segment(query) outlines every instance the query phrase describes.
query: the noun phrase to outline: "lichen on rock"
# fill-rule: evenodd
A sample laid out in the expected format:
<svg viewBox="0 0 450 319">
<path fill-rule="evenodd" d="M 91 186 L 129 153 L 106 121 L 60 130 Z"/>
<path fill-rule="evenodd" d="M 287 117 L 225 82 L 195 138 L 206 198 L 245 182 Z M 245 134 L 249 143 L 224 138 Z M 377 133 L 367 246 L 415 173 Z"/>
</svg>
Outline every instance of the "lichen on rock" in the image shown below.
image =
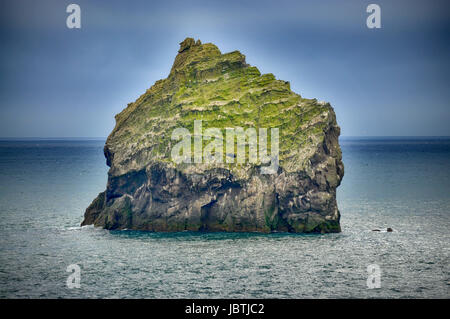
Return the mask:
<svg viewBox="0 0 450 319">
<path fill-rule="evenodd" d="M 107 189 L 98 196 L 86 210 L 83 225 L 91 224 L 109 229 L 130 229 L 156 231 L 246 231 L 269 232 L 277 231 L 300 232 L 340 232 L 340 216 L 336 201 L 336 189 L 340 184 L 344 171 L 338 139 L 340 132 L 333 109 L 329 103 L 319 102 L 315 99 L 306 99 L 291 91 L 289 82 L 277 80 L 273 74 L 261 74 L 257 68 L 247 64 L 244 55 L 238 51 L 222 54 L 215 45 L 188 38 L 182 41 L 168 78 L 159 81 L 116 116 L 116 126 L 105 143 L 104 152 L 109 169 Z M 261 163 L 175 163 L 171 158 L 171 151 L 175 143 L 171 138 L 173 130 L 180 127 L 193 131 L 195 120 L 202 120 L 203 129 L 218 128 L 224 132 L 228 127 L 279 128 L 279 167 L 276 174 L 260 174 Z"/>
</svg>

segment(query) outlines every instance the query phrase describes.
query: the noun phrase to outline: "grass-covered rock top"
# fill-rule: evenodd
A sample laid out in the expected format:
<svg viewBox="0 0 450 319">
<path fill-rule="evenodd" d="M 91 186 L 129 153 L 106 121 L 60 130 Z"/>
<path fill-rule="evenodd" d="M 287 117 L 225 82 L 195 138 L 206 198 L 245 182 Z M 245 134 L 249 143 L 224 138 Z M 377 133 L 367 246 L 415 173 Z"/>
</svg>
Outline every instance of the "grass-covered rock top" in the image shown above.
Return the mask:
<svg viewBox="0 0 450 319">
<path fill-rule="evenodd" d="M 140 170 L 151 162 L 171 162 L 171 149 L 174 143 L 171 139 L 171 132 L 178 127 L 184 127 L 192 131 L 194 120 L 203 120 L 203 130 L 212 127 L 224 129 L 228 127 L 259 128 L 279 128 L 280 151 L 279 156 L 280 166 L 287 172 L 309 169 L 311 163 L 310 159 L 324 140 L 326 130 L 335 123 L 335 114 L 328 103 L 321 103 L 314 99 L 306 99 L 291 91 L 289 82 L 276 79 L 273 74 L 261 74 L 257 68 L 246 63 L 245 56 L 238 51 L 222 54 L 214 44 L 208 43 L 204 44 L 191 38 L 187 38 L 181 44 L 168 78 L 158 81 L 134 102 L 129 104 L 123 111 L 116 116 L 116 126 L 107 140 L 105 151 L 111 169 L 110 174 L 121 175 L 133 170 Z M 249 165 L 231 164 L 220 164 L 238 175 L 249 169 Z M 179 169 L 188 169 L 181 165 Z"/>
</svg>

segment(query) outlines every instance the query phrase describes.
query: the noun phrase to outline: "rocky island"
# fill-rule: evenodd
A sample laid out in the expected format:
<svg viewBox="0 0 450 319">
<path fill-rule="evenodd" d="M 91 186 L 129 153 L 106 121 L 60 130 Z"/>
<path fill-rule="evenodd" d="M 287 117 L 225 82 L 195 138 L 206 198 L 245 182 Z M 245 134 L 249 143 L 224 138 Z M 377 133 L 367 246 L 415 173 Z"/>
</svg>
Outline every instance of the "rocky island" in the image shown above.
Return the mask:
<svg viewBox="0 0 450 319">
<path fill-rule="evenodd" d="M 305 98 L 291 91 L 289 82 L 276 79 L 273 74 L 261 74 L 257 68 L 246 63 L 245 56 L 238 51 L 222 54 L 214 44 L 188 38 L 182 41 L 168 78 L 158 81 L 134 102 L 116 116 L 116 125 L 105 143 L 104 154 L 109 167 L 107 188 L 87 208 L 82 225 L 93 225 L 109 229 L 128 229 L 154 231 L 306 232 L 340 232 L 340 215 L 336 201 L 336 190 L 345 172 L 338 140 L 340 131 L 333 108 L 327 103 Z M 223 146 L 225 133 L 230 128 L 252 129 L 243 143 L 231 138 L 231 150 L 242 149 L 248 160 L 240 161 L 228 148 L 213 161 L 205 161 L 208 144 L 217 141 L 213 146 Z M 179 128 L 192 133 L 183 145 L 189 150 L 200 146 L 200 156 L 183 153 L 183 160 L 174 160 L 174 147 L 181 141 L 174 139 L 174 133 Z M 268 149 L 273 170 L 263 173 L 266 161 L 261 157 L 252 157 L 251 151 L 257 149 L 261 155 L 264 138 L 270 142 L 279 141 L 276 147 L 272 143 Z M 201 137 L 206 132 L 219 132 L 214 136 Z M 276 133 L 263 135 L 263 128 Z M 258 139 L 251 132 L 260 132 Z"/>
</svg>

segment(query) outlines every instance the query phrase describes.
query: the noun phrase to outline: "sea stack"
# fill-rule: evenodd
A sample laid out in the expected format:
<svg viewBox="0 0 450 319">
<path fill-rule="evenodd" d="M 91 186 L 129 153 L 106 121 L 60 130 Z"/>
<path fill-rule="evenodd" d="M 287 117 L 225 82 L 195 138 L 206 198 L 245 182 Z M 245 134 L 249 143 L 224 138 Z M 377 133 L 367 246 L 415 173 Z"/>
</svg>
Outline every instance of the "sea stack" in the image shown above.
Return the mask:
<svg viewBox="0 0 450 319">
<path fill-rule="evenodd" d="M 189 38 L 182 41 L 168 78 L 158 81 L 134 102 L 116 116 L 116 125 L 105 143 L 104 152 L 109 169 L 107 187 L 86 210 L 82 226 L 91 224 L 108 229 L 126 229 L 156 231 L 300 232 L 314 233 L 340 232 L 340 215 L 336 201 L 336 190 L 344 174 L 341 151 L 338 141 L 340 131 L 333 108 L 327 103 L 305 98 L 291 91 L 289 82 L 276 79 L 273 74 L 261 74 L 257 68 L 246 63 L 245 56 L 238 51 L 222 54 L 216 45 Z M 183 161 L 174 160 L 174 149 L 180 142 L 179 130 L 191 133 L 184 145 L 189 150 L 200 147 L 200 154 L 184 153 Z M 229 141 L 226 132 L 231 129 L 257 133 L 257 137 L 247 133 L 243 144 L 233 138 L 230 149 L 225 147 Z M 223 146 L 223 156 L 208 161 L 206 150 L 210 150 L 212 142 L 216 149 Z M 245 156 L 244 163 L 230 150 L 237 150 L 241 146 Z M 267 141 L 267 152 L 270 162 L 261 157 L 263 141 Z M 258 151 L 256 157 L 251 156 L 253 149 Z M 274 143 L 277 138 L 280 144 L 275 148 Z M 273 163 L 271 171 L 266 168 Z"/>
</svg>

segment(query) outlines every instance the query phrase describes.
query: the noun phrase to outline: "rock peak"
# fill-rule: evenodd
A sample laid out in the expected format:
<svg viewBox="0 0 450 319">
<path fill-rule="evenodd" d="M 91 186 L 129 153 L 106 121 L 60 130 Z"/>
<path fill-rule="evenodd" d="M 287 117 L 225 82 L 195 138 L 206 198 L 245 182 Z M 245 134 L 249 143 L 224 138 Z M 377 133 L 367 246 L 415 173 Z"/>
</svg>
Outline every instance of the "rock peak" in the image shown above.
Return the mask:
<svg viewBox="0 0 450 319">
<path fill-rule="evenodd" d="M 180 43 L 180 48 L 178 51 L 178 53 L 182 53 L 182 52 L 186 51 L 193 46 L 200 45 L 201 45 L 201 41 L 199 40 L 198 39 L 196 43 L 194 39 L 194 38 L 187 37 L 186 39 L 181 42 Z"/>
<path fill-rule="evenodd" d="M 205 61 L 207 60 L 214 61 L 214 58 L 220 56 L 221 54 L 220 50 L 214 44 L 210 43 L 203 44 L 200 40 L 195 41 L 194 38 L 188 37 L 180 43 L 180 47 L 171 70 L 171 75 L 176 70 L 180 71 L 188 65 L 192 65 L 201 61 Z"/>
</svg>

